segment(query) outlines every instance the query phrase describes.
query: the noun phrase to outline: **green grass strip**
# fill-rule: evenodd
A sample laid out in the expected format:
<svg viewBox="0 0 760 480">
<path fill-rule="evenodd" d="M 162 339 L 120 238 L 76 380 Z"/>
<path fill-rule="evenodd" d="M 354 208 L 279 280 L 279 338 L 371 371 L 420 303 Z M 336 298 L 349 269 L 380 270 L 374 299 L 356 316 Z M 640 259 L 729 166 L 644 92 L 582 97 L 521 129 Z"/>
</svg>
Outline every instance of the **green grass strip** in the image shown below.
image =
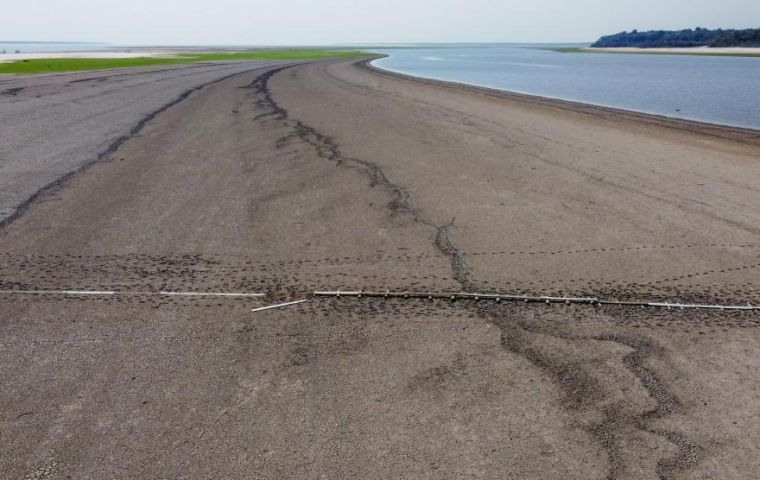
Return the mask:
<svg viewBox="0 0 760 480">
<path fill-rule="evenodd" d="M 208 62 L 229 61 L 278 60 L 313 60 L 333 58 L 358 58 L 372 56 L 368 54 L 351 50 L 286 49 L 284 50 L 267 50 L 236 52 L 184 53 L 173 56 L 159 57 L 113 58 L 46 58 L 22 60 L 0 63 L 0 74 L 32 74 L 85 71 L 107 69 Z"/>
</svg>

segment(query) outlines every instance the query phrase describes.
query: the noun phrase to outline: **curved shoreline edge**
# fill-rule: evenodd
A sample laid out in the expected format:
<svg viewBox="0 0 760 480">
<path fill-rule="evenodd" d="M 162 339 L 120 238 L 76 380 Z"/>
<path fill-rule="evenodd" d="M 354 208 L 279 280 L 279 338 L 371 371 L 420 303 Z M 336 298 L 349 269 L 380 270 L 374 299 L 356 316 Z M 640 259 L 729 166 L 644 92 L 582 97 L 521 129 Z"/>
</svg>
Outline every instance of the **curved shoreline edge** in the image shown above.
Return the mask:
<svg viewBox="0 0 760 480">
<path fill-rule="evenodd" d="M 756 130 L 749 128 L 703 122 L 606 106 L 515 92 L 457 82 L 426 78 L 385 69 L 371 63 L 377 60 L 388 57 L 388 55 L 379 55 L 374 57 L 355 61 L 356 67 L 375 74 L 403 81 L 413 82 L 448 89 L 524 103 L 531 105 L 557 109 L 594 116 L 611 116 L 615 119 L 700 134 L 749 144 L 760 145 L 760 129 Z"/>
</svg>

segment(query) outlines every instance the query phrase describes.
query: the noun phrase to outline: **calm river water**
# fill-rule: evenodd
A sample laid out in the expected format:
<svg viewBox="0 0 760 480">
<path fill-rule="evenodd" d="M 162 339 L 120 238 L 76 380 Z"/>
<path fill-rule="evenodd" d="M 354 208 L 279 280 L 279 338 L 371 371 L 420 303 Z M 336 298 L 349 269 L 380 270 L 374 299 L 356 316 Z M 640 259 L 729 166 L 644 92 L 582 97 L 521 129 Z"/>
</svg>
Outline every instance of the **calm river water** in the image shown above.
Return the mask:
<svg viewBox="0 0 760 480">
<path fill-rule="evenodd" d="M 371 51 L 391 55 L 373 63 L 379 68 L 427 78 L 451 81 L 515 92 L 569 100 L 713 123 L 760 129 L 760 58 L 605 54 L 561 53 L 540 49 L 546 46 L 506 44 L 435 45 Z"/>
</svg>

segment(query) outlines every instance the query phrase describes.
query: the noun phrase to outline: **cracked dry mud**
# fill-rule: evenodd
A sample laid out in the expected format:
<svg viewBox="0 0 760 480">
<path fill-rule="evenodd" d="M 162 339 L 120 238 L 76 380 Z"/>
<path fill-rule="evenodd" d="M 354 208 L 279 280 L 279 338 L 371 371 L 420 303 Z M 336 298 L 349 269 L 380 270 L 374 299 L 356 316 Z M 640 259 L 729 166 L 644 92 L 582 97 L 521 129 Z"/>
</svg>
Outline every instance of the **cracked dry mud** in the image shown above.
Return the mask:
<svg viewBox="0 0 760 480">
<path fill-rule="evenodd" d="M 0 230 L 0 290 L 29 289 L 119 290 L 139 293 L 118 298 L 47 295 L 21 297 L 1 294 L 0 431 L 8 453 L 0 461 L 0 472 L 9 478 L 348 478 L 565 478 L 604 479 L 755 478 L 760 431 L 757 409 L 760 315 L 750 312 L 689 311 L 434 300 L 316 298 L 292 308 L 252 314 L 260 300 L 139 295 L 159 291 L 262 291 L 278 298 L 301 298 L 316 289 L 510 292 L 729 303 L 760 301 L 758 277 L 760 207 L 758 143 L 745 132 L 418 81 L 376 72 L 356 62 L 332 61 L 289 66 L 265 66 L 211 84 L 162 111 L 100 161 L 45 190 Z"/>
</svg>

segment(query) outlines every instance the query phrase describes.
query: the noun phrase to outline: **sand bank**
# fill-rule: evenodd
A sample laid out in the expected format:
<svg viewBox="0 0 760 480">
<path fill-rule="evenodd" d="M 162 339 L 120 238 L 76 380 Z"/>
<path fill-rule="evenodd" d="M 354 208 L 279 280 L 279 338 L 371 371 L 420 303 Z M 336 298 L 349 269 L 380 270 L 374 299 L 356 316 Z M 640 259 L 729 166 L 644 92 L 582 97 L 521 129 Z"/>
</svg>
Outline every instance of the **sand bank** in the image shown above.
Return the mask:
<svg viewBox="0 0 760 480">
<path fill-rule="evenodd" d="M 619 48 L 590 48 L 582 49 L 591 52 L 628 53 L 640 53 L 644 54 L 648 53 L 655 54 L 659 53 L 664 54 L 670 53 L 674 54 L 713 55 L 737 55 L 760 56 L 760 48 L 744 48 L 740 47 L 722 48 L 701 47 L 685 48 L 637 48 L 621 47 Z"/>
<path fill-rule="evenodd" d="M 727 301 L 760 299 L 758 240 L 760 233 L 760 148 L 756 132 L 730 130 L 379 73 L 349 60 L 269 65 L 190 90 L 137 124 L 116 122 L 129 102 L 184 81 L 193 70 L 228 67 L 195 65 L 148 76 L 138 70 L 3 80 L 3 158 L 13 154 L 18 168 L 46 169 L 91 133 L 91 125 L 109 122 L 125 138 L 92 164 L 43 191 L 0 231 L 0 284 L 6 288 L 88 288 L 143 291 L 267 291 L 272 300 L 300 298 L 313 289 L 479 291 Z M 160 298 L 137 293 L 129 298 L 0 298 L 0 400 L 4 450 L 0 463 L 1 478 L 22 478 L 40 471 L 78 478 L 242 478 L 417 478 L 542 479 L 755 478 L 760 464 L 760 419 L 758 415 L 760 320 L 747 314 L 419 299 L 313 298 L 292 308 L 251 313 L 260 303 L 228 299 Z M 52 143 L 47 136 L 63 127 L 72 133 Z"/>
</svg>

